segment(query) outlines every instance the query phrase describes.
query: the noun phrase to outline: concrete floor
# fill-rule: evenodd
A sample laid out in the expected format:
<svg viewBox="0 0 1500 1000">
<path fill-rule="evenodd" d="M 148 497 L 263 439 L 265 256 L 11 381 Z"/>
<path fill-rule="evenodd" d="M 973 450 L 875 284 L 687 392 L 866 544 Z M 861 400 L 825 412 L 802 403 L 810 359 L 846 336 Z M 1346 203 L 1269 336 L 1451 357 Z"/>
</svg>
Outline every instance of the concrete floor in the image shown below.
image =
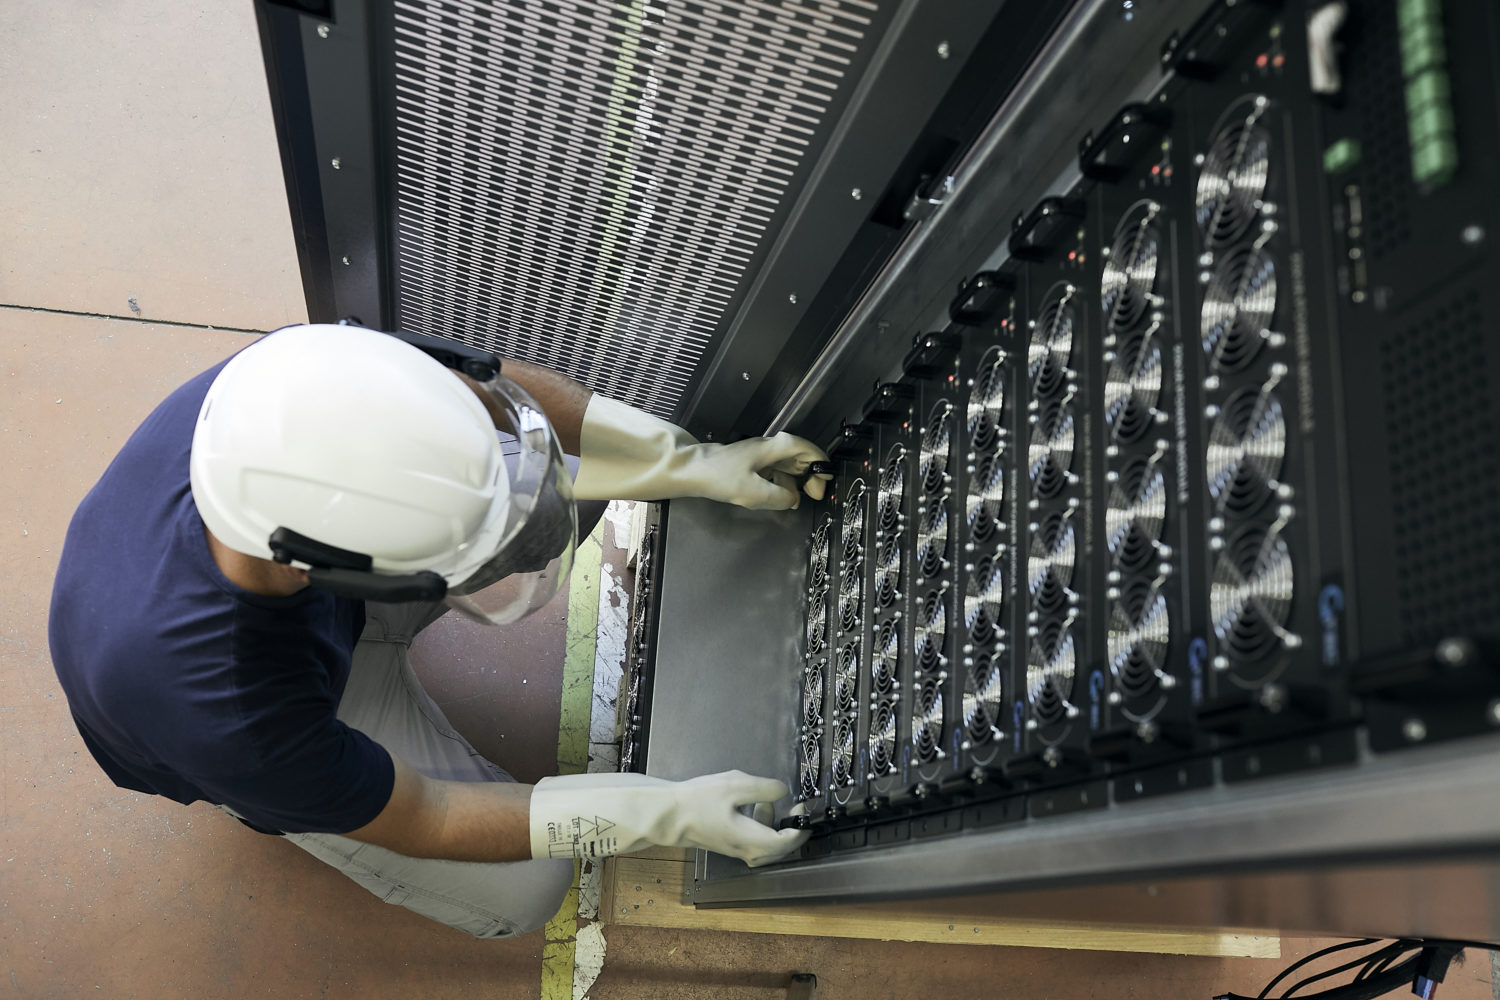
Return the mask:
<svg viewBox="0 0 1500 1000">
<path fill-rule="evenodd" d="M 542 936 L 479 942 L 374 901 L 364 891 L 288 845 L 250 832 L 202 804 L 189 808 L 114 788 L 98 771 L 76 735 L 52 674 L 45 639 L 46 610 L 59 547 L 71 511 L 139 420 L 177 384 L 247 343 L 250 334 L 306 318 L 250 3 L 64 1 L 0 4 L 0 427 L 0 734 L 0 993 L 20 997 L 325 997 L 522 998 L 539 996 Z M 1207 997 L 1229 990 L 1250 994 L 1314 941 L 1287 940 L 1282 960 L 1225 960 L 608 928 L 606 968 L 589 994 L 596 999 L 782 997 L 791 972 L 817 973 L 822 998 L 998 995 Z M 549 773 L 555 762 L 564 606 L 500 636 L 440 622 L 417 649 L 418 668 L 433 693 L 472 740 L 524 780 Z M 1476 958 L 1444 991 L 1453 1000 L 1489 995 L 1489 964 Z"/>
</svg>

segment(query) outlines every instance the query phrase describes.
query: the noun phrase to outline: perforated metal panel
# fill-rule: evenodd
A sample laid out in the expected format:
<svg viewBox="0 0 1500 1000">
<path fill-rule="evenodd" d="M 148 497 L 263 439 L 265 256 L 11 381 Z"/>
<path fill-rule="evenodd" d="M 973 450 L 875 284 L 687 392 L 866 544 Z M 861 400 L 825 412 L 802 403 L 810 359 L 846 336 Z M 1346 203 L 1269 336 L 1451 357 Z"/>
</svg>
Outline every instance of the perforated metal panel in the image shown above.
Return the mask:
<svg viewBox="0 0 1500 1000">
<path fill-rule="evenodd" d="M 876 4 L 867 0 L 672 0 L 606 3 L 450 0 L 399 0 L 394 12 L 397 316 L 405 329 L 448 336 L 567 372 L 598 390 L 663 415 L 670 414 L 750 277 L 752 262 L 774 237 L 772 221 L 798 188 L 821 130 L 832 126 L 830 111 L 853 82 L 851 68 L 870 37 Z"/>
</svg>

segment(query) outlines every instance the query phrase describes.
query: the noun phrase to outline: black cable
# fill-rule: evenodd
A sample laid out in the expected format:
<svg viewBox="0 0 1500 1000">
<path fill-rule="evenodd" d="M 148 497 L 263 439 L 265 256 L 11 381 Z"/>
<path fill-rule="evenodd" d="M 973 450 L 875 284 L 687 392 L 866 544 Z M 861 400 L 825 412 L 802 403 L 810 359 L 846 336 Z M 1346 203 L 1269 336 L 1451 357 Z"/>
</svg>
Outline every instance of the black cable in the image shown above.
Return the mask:
<svg viewBox="0 0 1500 1000">
<path fill-rule="evenodd" d="M 1273 979 L 1258 995 L 1256 1000 L 1264 1000 L 1276 985 L 1298 969 L 1321 958 L 1339 951 L 1375 943 L 1379 938 L 1367 938 L 1342 943 L 1321 950 L 1305 957 L 1289 966 Z"/>
<path fill-rule="evenodd" d="M 1303 987 L 1362 965 L 1367 965 L 1378 957 L 1386 961 L 1392 961 L 1407 949 L 1399 941 L 1340 966 L 1300 980 L 1281 994 L 1282 1000 L 1286 1000 Z"/>
<path fill-rule="evenodd" d="M 1353 981 L 1360 982 L 1372 975 L 1378 974 L 1386 969 L 1392 963 L 1411 950 L 1420 949 L 1422 945 L 1409 939 L 1404 939 L 1396 943 L 1402 947 L 1392 952 L 1387 949 L 1382 949 L 1372 954 L 1364 967 Z"/>
<path fill-rule="evenodd" d="M 1300 997 L 1298 1000 L 1371 1000 L 1412 984 L 1422 958 L 1419 954 L 1377 976 L 1373 976 L 1363 981 Z M 1217 996 L 1214 1000 L 1252 1000 L 1254 999 L 1232 993 L 1225 993 Z"/>
</svg>

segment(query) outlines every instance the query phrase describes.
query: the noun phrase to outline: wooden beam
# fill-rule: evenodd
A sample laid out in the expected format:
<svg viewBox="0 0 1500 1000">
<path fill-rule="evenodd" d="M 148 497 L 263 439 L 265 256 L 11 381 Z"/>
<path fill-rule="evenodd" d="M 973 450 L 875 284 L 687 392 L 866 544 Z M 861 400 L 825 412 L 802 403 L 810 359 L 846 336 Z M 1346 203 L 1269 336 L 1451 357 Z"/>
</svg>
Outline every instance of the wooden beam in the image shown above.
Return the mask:
<svg viewBox="0 0 1500 1000">
<path fill-rule="evenodd" d="M 942 943 L 955 943 L 1208 956 L 1280 958 L 1280 937 L 1238 931 L 998 918 L 944 920 L 932 915 L 903 913 L 899 904 L 698 909 L 687 898 L 693 868 L 680 851 L 652 851 L 649 856 L 623 856 L 607 860 L 601 920 L 611 924 L 753 933 L 768 933 Z"/>
</svg>

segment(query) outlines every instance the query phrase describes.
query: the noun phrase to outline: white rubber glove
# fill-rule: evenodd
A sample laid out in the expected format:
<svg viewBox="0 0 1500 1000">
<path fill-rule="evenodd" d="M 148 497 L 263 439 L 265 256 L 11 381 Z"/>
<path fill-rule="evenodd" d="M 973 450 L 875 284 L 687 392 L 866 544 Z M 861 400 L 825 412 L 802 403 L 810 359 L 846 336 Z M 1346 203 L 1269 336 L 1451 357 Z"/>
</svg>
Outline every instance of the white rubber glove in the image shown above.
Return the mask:
<svg viewBox="0 0 1500 1000">
<path fill-rule="evenodd" d="M 800 847 L 809 834 L 794 830 L 777 831 L 738 812 L 738 806 L 775 801 L 790 794 L 785 782 L 757 777 L 735 770 L 679 782 L 627 773 L 565 775 L 541 779 L 534 787 L 530 804 L 530 834 L 533 858 L 599 857 L 634 851 L 650 846 L 701 848 L 741 859 L 753 866 L 769 863 Z"/>
<path fill-rule="evenodd" d="M 827 455 L 813 443 L 784 432 L 768 438 L 753 438 L 725 445 L 699 442 L 682 428 L 623 403 L 595 394 L 586 408 L 581 430 L 580 463 L 573 490 L 576 499 L 662 500 L 683 497 L 702 497 L 754 509 L 774 510 L 795 508 L 800 500 L 798 477 L 805 476 L 812 461 L 827 461 Z M 829 475 L 809 476 L 801 486 L 814 500 L 822 500 Z"/>
</svg>

